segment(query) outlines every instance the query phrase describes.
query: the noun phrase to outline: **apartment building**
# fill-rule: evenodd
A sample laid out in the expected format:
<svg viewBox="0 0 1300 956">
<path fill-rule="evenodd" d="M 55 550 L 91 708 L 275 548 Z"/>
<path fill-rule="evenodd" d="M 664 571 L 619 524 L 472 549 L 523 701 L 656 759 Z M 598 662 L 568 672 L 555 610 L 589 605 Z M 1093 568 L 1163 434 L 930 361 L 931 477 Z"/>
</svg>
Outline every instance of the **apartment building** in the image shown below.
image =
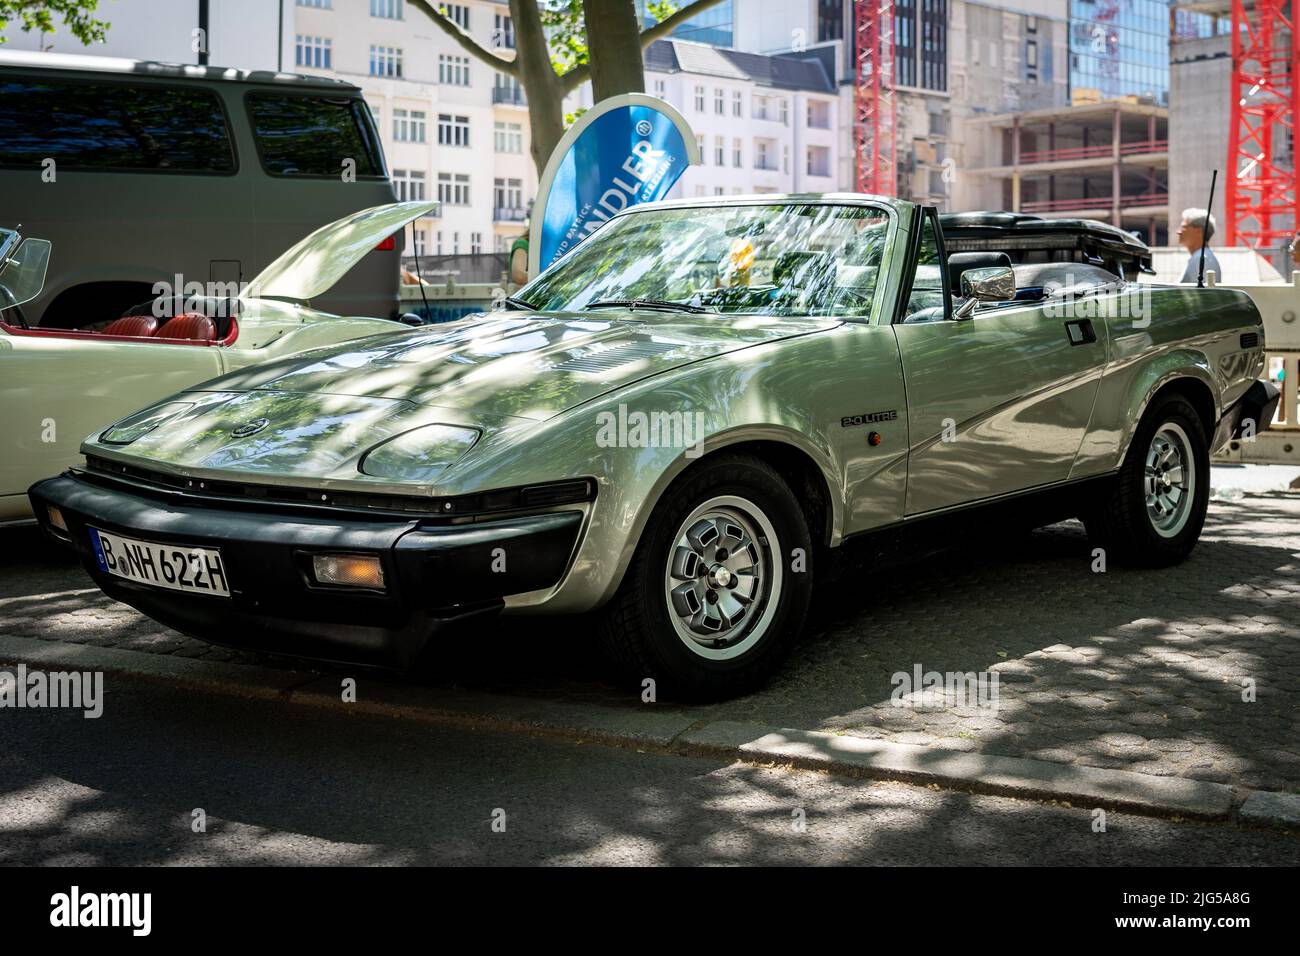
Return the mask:
<svg viewBox="0 0 1300 956">
<path fill-rule="evenodd" d="M 376 120 L 398 198 L 439 200 L 437 213 L 414 224 L 414 251 L 425 255 L 444 256 L 507 251 L 514 238 L 521 234 L 538 186 L 531 154 L 526 97 L 515 81 L 466 54 L 420 11 L 401 0 L 296 0 L 293 23 L 294 55 L 290 70 L 339 76 L 360 86 Z M 514 32 L 506 2 L 465 0 L 444 5 L 452 18 L 483 44 L 497 50 L 514 48 Z"/>
<path fill-rule="evenodd" d="M 837 88 L 820 61 L 765 56 L 680 40 L 658 40 L 645 52 L 646 91 L 677 107 L 695 132 L 702 163 L 687 170 L 670 195 L 699 197 L 759 193 L 832 191 L 839 187 L 836 178 L 841 143 Z"/>
</svg>

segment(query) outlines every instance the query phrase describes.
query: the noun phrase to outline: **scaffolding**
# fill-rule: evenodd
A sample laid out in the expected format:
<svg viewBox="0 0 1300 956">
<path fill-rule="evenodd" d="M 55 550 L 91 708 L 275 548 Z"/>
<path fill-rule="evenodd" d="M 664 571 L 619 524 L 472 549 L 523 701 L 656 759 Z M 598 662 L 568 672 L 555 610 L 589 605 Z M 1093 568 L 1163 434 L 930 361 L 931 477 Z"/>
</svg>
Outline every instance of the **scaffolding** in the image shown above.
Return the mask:
<svg viewBox="0 0 1300 956">
<path fill-rule="evenodd" d="M 897 116 L 894 73 L 894 0 L 854 0 L 854 19 L 856 71 L 855 102 L 856 188 L 858 192 L 889 196 L 897 194 L 896 139 Z"/>
<path fill-rule="evenodd" d="M 1227 245 L 1245 245 L 1264 250 L 1276 249 L 1300 224 L 1300 192 L 1297 188 L 1295 117 L 1300 111 L 1300 44 L 1296 32 L 1296 5 L 1290 0 L 1231 0 L 1232 34 L 1232 104 L 1228 176 L 1225 190 Z"/>
</svg>

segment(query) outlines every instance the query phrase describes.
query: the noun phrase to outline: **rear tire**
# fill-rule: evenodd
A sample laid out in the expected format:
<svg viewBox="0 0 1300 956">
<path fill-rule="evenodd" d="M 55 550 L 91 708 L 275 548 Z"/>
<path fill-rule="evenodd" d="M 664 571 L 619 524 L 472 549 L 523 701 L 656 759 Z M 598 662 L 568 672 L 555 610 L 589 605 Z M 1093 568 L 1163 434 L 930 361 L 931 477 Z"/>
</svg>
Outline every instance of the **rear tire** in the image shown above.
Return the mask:
<svg viewBox="0 0 1300 956">
<path fill-rule="evenodd" d="M 685 699 L 716 700 L 744 693 L 761 685 L 781 663 L 802 628 L 809 606 L 813 577 L 813 554 L 807 520 L 797 498 L 780 475 L 760 459 L 738 455 L 719 455 L 700 462 L 668 487 L 653 512 L 620 587 L 607 609 L 601 633 L 610 656 L 626 677 L 638 683 L 653 678 L 658 693 Z"/>
<path fill-rule="evenodd" d="M 1177 393 L 1159 398 L 1148 408 L 1137 429 L 1113 487 L 1084 519 L 1091 540 L 1105 549 L 1108 557 L 1122 563 L 1146 566 L 1167 566 L 1184 560 L 1197 543 L 1204 523 L 1210 491 L 1208 445 L 1201 420 L 1189 402 Z"/>
</svg>

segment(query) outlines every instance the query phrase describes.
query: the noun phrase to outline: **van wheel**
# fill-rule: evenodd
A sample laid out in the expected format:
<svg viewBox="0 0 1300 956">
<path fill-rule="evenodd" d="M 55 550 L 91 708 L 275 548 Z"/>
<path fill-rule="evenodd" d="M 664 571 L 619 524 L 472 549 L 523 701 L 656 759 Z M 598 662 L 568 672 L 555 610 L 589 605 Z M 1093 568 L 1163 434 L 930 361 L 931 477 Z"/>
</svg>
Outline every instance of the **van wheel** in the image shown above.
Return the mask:
<svg viewBox="0 0 1300 956">
<path fill-rule="evenodd" d="M 1153 402 L 1141 420 L 1113 488 L 1084 519 L 1090 538 L 1121 563 L 1160 567 L 1180 562 L 1190 553 L 1199 539 L 1207 510 L 1210 486 L 1208 445 L 1200 419 L 1193 407 L 1182 397 L 1173 393 Z"/>
<path fill-rule="evenodd" d="M 811 539 L 803 509 L 785 481 L 768 464 L 750 456 L 720 455 L 693 467 L 666 490 L 652 515 L 617 594 L 608 606 L 602 630 L 609 654 L 627 677 L 639 683 L 653 678 L 658 692 L 687 699 L 721 699 L 752 690 L 762 684 L 782 661 L 802 627 L 809 605 L 813 579 Z"/>
</svg>

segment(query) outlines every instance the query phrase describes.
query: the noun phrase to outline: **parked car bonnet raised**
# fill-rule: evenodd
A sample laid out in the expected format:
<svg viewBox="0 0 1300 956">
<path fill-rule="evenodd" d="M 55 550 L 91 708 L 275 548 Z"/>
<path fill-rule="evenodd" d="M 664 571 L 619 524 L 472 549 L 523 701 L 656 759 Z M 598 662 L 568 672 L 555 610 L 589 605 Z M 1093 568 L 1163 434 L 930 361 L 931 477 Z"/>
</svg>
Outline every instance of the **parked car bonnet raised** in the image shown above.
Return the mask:
<svg viewBox="0 0 1300 956">
<path fill-rule="evenodd" d="M 291 247 L 271 263 L 249 283 L 243 295 L 247 298 L 271 298 L 305 302 L 325 293 L 369 252 L 408 223 L 435 210 L 438 202 L 402 202 L 371 207 L 322 226 Z"/>
</svg>

